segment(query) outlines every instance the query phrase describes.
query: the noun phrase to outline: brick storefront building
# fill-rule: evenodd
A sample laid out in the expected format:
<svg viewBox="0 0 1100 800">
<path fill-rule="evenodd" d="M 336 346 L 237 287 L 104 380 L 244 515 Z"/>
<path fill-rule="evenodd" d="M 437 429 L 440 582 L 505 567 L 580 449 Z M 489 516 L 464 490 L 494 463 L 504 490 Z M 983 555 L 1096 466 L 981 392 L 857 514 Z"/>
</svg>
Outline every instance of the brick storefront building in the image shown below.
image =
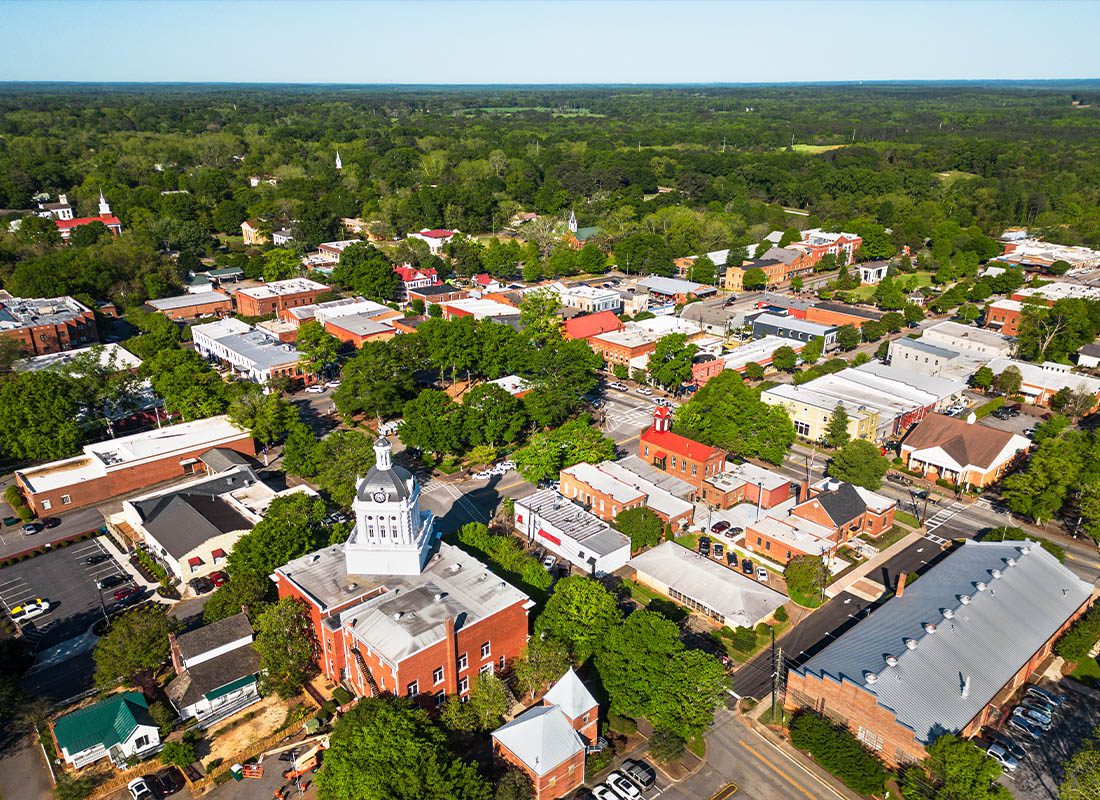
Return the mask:
<svg viewBox="0 0 1100 800">
<path fill-rule="evenodd" d="M 785 705 L 788 710 L 817 712 L 848 728 L 889 766 L 901 766 L 922 760 L 929 745 L 944 733 L 970 737 L 1011 710 L 1015 693 L 1048 662 L 1056 638 L 1093 602 L 1093 589 L 1035 543 L 1028 541 L 983 542 L 967 541 L 908 587 L 901 576 L 895 596 L 788 675 Z"/>
<path fill-rule="evenodd" d="M 314 304 L 323 295 L 331 290 L 328 286 L 306 278 L 294 278 L 288 280 L 276 281 L 253 287 L 238 289 L 235 293 L 238 314 L 248 317 L 256 317 L 277 314 L 284 309 Z"/>
<path fill-rule="evenodd" d="M 9 293 L 0 291 L 0 335 L 16 341 L 24 356 L 28 357 L 56 353 L 87 346 L 99 342 L 93 311 L 69 296 L 43 299 L 14 298 Z"/>
<path fill-rule="evenodd" d="M 170 480 L 203 472 L 202 455 L 215 448 L 229 449 L 250 456 L 255 455 L 255 445 L 250 432 L 233 424 L 224 415 L 175 425 L 87 445 L 80 455 L 17 471 L 15 478 L 28 503 L 38 516 L 44 516 L 91 505 Z"/>
<path fill-rule="evenodd" d="M 1003 299 L 992 303 L 987 307 L 984 322 L 984 327 L 997 331 L 1006 336 L 1017 336 L 1023 315 L 1023 305 L 1020 301 L 1009 299 Z"/>
<path fill-rule="evenodd" d="M 381 438 L 375 447 L 377 463 L 359 482 L 354 503 L 355 527 L 348 540 L 292 561 L 275 571 L 279 597 L 294 597 L 304 602 L 313 624 L 317 663 L 325 677 L 364 697 L 386 692 L 419 698 L 428 706 L 440 704 L 447 695 L 467 695 L 480 675 L 503 670 L 521 653 L 527 641 L 530 598 L 488 571 L 485 565 L 458 548 L 436 541 L 432 513 L 419 509 L 420 487 L 413 474 L 392 464 L 389 443 Z"/>
<path fill-rule="evenodd" d="M 656 338 L 649 334 L 635 329 L 625 329 L 591 336 L 587 340 L 592 350 L 602 357 L 606 364 L 628 366 L 631 360 L 639 356 L 654 352 L 656 345 Z"/>
<path fill-rule="evenodd" d="M 150 308 L 174 321 L 185 322 L 212 316 L 223 317 L 233 313 L 233 302 L 231 296 L 219 291 L 206 292 L 151 300 L 145 304 Z"/>
<path fill-rule="evenodd" d="M 655 407 L 653 423 L 640 437 L 638 454 L 646 463 L 675 476 L 696 487 L 696 495 L 701 496 L 705 481 L 723 471 L 727 452 L 719 448 L 712 447 L 671 432 L 671 411 L 667 406 Z"/>
</svg>

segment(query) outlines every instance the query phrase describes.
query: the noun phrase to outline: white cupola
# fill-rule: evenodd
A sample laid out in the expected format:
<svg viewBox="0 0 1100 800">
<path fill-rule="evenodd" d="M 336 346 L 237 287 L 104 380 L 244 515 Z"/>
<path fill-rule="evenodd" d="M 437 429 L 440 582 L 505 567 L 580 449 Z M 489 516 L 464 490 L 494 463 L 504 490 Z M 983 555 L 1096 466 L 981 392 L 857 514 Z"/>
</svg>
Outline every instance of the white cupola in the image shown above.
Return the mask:
<svg viewBox="0 0 1100 800">
<path fill-rule="evenodd" d="M 104 196 L 101 189 L 99 197 L 98 212 L 100 216 L 108 216 L 112 214 L 111 209 Z"/>
<path fill-rule="evenodd" d="M 380 437 L 375 444 L 376 465 L 359 480 L 353 506 L 356 527 L 344 545 L 347 574 L 378 575 L 413 575 L 422 572 L 433 540 L 433 514 L 429 511 L 422 511 L 419 506 L 420 488 L 417 479 L 407 470 L 393 464 L 390 441 Z"/>
</svg>

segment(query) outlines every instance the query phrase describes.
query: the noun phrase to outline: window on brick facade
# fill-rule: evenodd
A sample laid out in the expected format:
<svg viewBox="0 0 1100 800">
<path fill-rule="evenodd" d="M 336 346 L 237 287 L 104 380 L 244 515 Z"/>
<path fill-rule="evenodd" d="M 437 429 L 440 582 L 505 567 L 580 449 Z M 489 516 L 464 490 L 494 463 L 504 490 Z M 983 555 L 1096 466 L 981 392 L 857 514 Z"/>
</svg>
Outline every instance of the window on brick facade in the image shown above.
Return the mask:
<svg viewBox="0 0 1100 800">
<path fill-rule="evenodd" d="M 468 656 L 465 652 L 458 657 L 458 668 L 460 671 L 468 668 Z"/>
<path fill-rule="evenodd" d="M 61 496 L 61 501 L 62 505 L 66 505 L 71 504 L 71 496 L 67 494 Z"/>
<path fill-rule="evenodd" d="M 489 641 L 487 641 L 481 645 L 481 655 L 482 659 L 490 657 L 491 653 L 491 645 Z"/>
<path fill-rule="evenodd" d="M 469 690 L 469 677 L 463 677 L 459 682 L 459 692 L 463 694 L 467 693 Z"/>
<path fill-rule="evenodd" d="M 883 737 L 865 729 L 861 725 L 858 730 L 857 738 L 869 748 L 876 751 L 881 751 L 883 747 L 884 741 Z"/>
<path fill-rule="evenodd" d="M 444 671 L 443 667 L 437 667 L 433 672 L 433 683 L 436 684 L 442 683 L 444 678 Z"/>
<path fill-rule="evenodd" d="M 446 699 L 446 695 L 444 691 L 440 690 L 434 695 L 436 701 L 437 707 L 444 704 Z"/>
<path fill-rule="evenodd" d="M 493 674 L 493 663 L 489 663 L 482 666 L 479 670 L 479 675 Z"/>
<path fill-rule="evenodd" d="M 51 506 L 51 502 L 47 499 L 41 500 L 41 506 L 43 510 L 50 510 Z"/>
<path fill-rule="evenodd" d="M 413 681 L 408 684 L 406 688 L 407 696 L 411 697 L 415 697 L 419 692 L 418 681 Z"/>
<path fill-rule="evenodd" d="M 765 543 L 765 550 L 771 551 L 770 550 L 771 542 L 770 540 Z"/>
</svg>

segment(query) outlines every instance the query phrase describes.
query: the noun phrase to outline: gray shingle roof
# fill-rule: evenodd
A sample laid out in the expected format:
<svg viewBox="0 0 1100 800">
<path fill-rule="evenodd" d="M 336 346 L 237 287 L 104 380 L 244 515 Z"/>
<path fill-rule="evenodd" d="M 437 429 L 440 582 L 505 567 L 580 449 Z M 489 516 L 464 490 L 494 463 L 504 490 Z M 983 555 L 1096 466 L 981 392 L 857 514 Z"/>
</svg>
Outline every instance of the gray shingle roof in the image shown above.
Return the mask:
<svg viewBox="0 0 1100 800">
<path fill-rule="evenodd" d="M 253 635 L 253 629 L 245 613 L 240 613 L 200 627 L 177 637 L 177 642 L 181 655 L 186 660 L 239 640 Z"/>
<path fill-rule="evenodd" d="M 800 667 L 795 672 L 854 683 L 876 697 L 879 705 L 891 711 L 900 723 L 914 731 L 918 740 L 927 743 L 944 733 L 961 731 L 1080 606 L 1089 600 L 1092 588 L 1033 542 L 967 542 L 905 589 L 903 596 L 893 598 Z"/>
<path fill-rule="evenodd" d="M 843 526 L 863 513 L 866 509 L 866 505 L 854 487 L 848 483 L 842 483 L 835 489 L 827 490 L 820 493 L 816 497 L 830 518 L 838 526 Z"/>
<path fill-rule="evenodd" d="M 220 477 L 170 493 L 133 502 L 141 517 L 143 525 L 150 535 L 175 558 L 180 558 L 209 539 L 224 533 L 250 530 L 254 524 L 216 496 L 242 487 L 241 475 Z"/>
</svg>

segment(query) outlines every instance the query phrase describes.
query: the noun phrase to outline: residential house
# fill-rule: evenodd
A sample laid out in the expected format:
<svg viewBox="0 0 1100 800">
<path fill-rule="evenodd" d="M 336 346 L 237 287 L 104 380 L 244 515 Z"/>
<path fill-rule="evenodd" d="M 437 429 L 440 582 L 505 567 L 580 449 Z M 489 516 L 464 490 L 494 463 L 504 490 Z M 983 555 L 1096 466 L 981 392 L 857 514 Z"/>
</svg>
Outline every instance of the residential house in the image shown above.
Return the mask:
<svg viewBox="0 0 1100 800">
<path fill-rule="evenodd" d="M 966 420 L 933 413 L 921 421 L 902 441 L 899 455 L 907 469 L 920 472 L 930 479 L 943 479 L 965 489 L 972 487 L 982 488 L 998 482 L 1030 449 L 1031 441 L 1023 436 Z"/>
<path fill-rule="evenodd" d="M 422 229 L 420 232 L 408 234 L 408 238 L 418 239 L 428 244 L 430 251 L 432 255 L 439 255 L 445 245 L 449 243 L 459 231 L 455 230 L 441 229 Z"/>
<path fill-rule="evenodd" d="M 292 229 L 282 228 L 273 232 L 271 236 L 272 244 L 276 246 L 285 246 L 295 241 L 295 238 Z"/>
<path fill-rule="evenodd" d="M 111 498 L 148 488 L 160 483 L 198 473 L 202 470 L 201 457 L 211 449 L 226 448 L 248 456 L 255 456 L 255 444 L 249 431 L 234 424 L 224 415 L 173 425 L 85 445 L 79 455 L 15 471 L 15 478 L 28 504 L 38 517 L 97 504 Z"/>
<path fill-rule="evenodd" d="M 166 694 L 182 720 L 196 719 L 198 728 L 206 728 L 259 701 L 258 676 L 260 664 L 260 655 L 252 646 L 254 632 L 246 614 L 240 613 L 180 635 L 169 634 L 170 656 L 177 676 L 165 688 Z"/>
<path fill-rule="evenodd" d="M 598 577 L 612 573 L 624 565 L 630 557 L 630 540 L 596 516 L 552 489 L 544 489 L 524 498 L 515 500 L 514 528 L 532 544 L 540 546 L 588 574 Z"/>
<path fill-rule="evenodd" d="M 131 758 L 142 758 L 158 750 L 161 744 L 159 728 L 150 715 L 147 702 L 140 691 L 126 691 L 61 716 L 52 723 L 52 730 L 59 754 L 69 766 L 78 769 L 108 757 L 116 767 L 124 767 Z"/>
<path fill-rule="evenodd" d="M 880 283 L 883 279 L 887 277 L 889 270 L 889 263 L 885 261 L 873 261 L 860 264 L 858 267 L 861 285 L 874 285 Z"/>
<path fill-rule="evenodd" d="M 1050 659 L 1054 642 L 1091 604 L 1094 590 L 1033 541 L 982 542 L 967 540 L 908 587 L 902 574 L 894 596 L 815 655 L 788 672 L 785 706 L 789 711 L 812 710 L 846 727 L 889 766 L 906 766 L 923 760 L 931 743 L 946 733 L 968 738 L 1002 719 L 1012 706 L 1014 694 Z"/>
<path fill-rule="evenodd" d="M 38 208 L 37 216 L 48 219 L 65 220 L 69 220 L 73 219 L 75 215 L 73 206 L 69 204 L 66 194 L 60 194 L 56 203 L 52 203 L 47 200 L 37 204 Z"/>
<path fill-rule="evenodd" d="M 252 219 L 241 223 L 242 238 L 244 246 L 262 246 L 268 242 L 268 237 L 263 230 L 264 225 L 260 220 Z"/>
<path fill-rule="evenodd" d="M 769 618 L 788 600 L 783 594 L 709 558 L 698 554 L 676 543 L 667 541 L 632 558 L 627 566 L 633 569 L 636 581 L 707 618 L 717 627 L 753 627 Z"/>
<path fill-rule="evenodd" d="M 394 272 L 398 274 L 401 284 L 401 299 L 408 300 L 410 291 L 440 284 L 435 268 L 419 268 L 406 264 L 394 266 Z"/>
<path fill-rule="evenodd" d="M 551 688 L 539 704 L 528 709 L 492 733 L 494 753 L 503 762 L 527 775 L 532 784 L 534 800 L 552 800 L 566 796 L 583 784 L 585 779 L 585 757 L 588 747 L 596 744 L 598 736 L 598 703 L 571 668 Z"/>
<path fill-rule="evenodd" d="M 1100 343 L 1094 342 L 1083 346 L 1078 350 L 1077 359 L 1077 363 L 1080 368 L 1089 369 L 1096 369 L 1100 368 Z"/>
</svg>

